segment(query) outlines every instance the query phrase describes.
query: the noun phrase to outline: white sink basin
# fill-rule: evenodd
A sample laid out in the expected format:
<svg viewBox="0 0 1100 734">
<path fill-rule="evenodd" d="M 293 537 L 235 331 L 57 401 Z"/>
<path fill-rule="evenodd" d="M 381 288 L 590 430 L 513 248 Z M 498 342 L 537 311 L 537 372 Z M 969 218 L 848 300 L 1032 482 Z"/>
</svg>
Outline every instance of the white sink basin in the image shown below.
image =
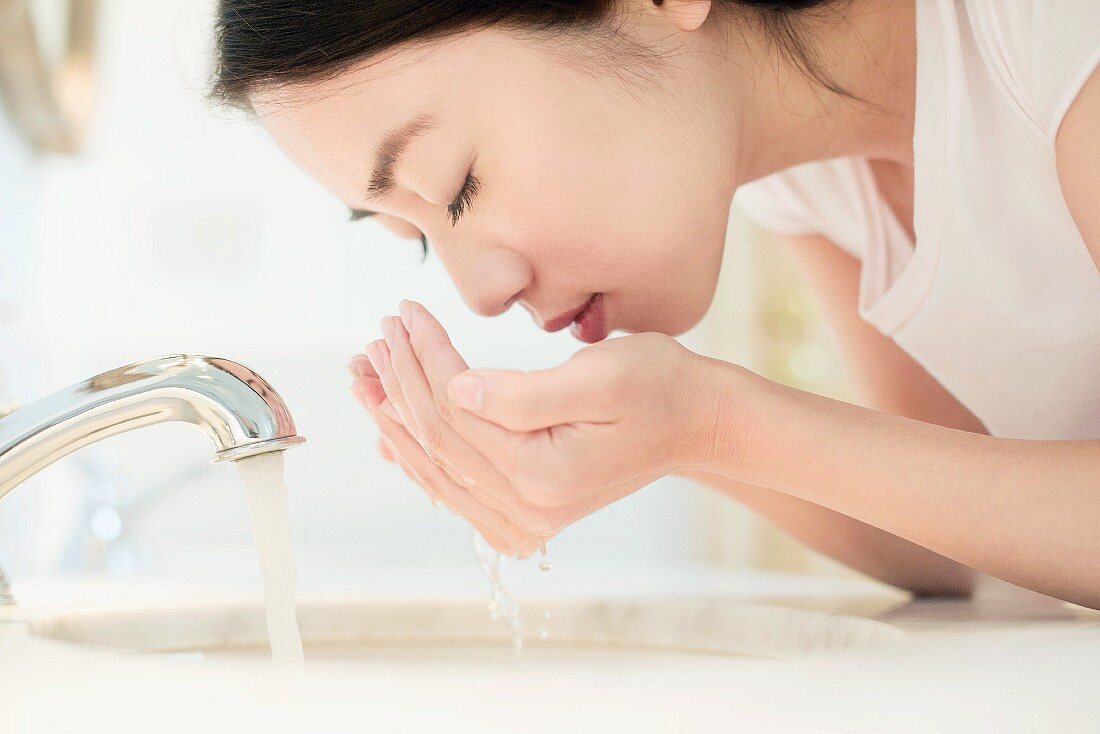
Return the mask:
<svg viewBox="0 0 1100 734">
<path fill-rule="evenodd" d="M 795 659 L 811 654 L 887 645 L 903 639 L 903 632 L 890 625 L 864 618 L 721 598 L 570 600 L 523 599 L 521 609 L 524 634 L 523 662 L 586 661 L 614 660 L 617 665 L 629 664 L 633 656 L 711 654 Z M 308 663 L 381 665 L 438 663 L 464 666 L 486 662 L 496 666 L 511 659 L 510 630 L 503 620 L 491 620 L 483 601 L 460 598 L 425 600 L 337 599 L 300 601 L 297 612 Z M 28 622 L 34 636 L 120 651 L 154 653 L 197 653 L 180 659 L 264 659 L 267 642 L 263 608 L 257 603 L 205 603 L 92 610 L 44 616 Z"/>
<path fill-rule="evenodd" d="M 757 599 L 705 597 L 580 599 L 520 597 L 526 639 L 520 667 L 512 666 L 508 625 L 489 618 L 483 598 L 421 598 L 398 590 L 390 600 L 367 596 L 325 599 L 305 595 L 299 607 L 307 660 L 305 669 L 272 666 L 267 655 L 264 617 L 260 605 L 244 597 L 206 596 L 187 604 L 176 602 L 185 594 L 207 594 L 211 591 L 142 588 L 50 596 L 44 590 L 23 606 L 0 609 L 0 730 L 44 734 L 83 731 L 227 732 L 260 731 L 276 734 L 322 731 L 511 731 L 559 733 L 563 731 L 699 732 L 724 731 L 867 731 L 1086 730 L 1100 715 L 1095 689 L 1100 633 L 1094 618 L 1069 622 L 1038 619 L 1028 627 L 978 629 L 972 624 L 940 630 L 896 626 L 834 611 L 876 615 L 870 600 Z M 550 611 L 548 641 L 538 640 L 544 611 Z M 947 603 L 922 600 L 914 606 L 937 608 Z M 966 619 L 965 604 L 952 617 Z"/>
</svg>

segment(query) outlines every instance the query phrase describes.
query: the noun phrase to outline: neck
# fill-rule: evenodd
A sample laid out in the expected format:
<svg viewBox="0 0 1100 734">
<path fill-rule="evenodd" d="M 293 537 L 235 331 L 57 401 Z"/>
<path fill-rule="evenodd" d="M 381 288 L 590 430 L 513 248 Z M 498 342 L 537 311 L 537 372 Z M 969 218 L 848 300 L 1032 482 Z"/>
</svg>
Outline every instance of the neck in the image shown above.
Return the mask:
<svg viewBox="0 0 1100 734">
<path fill-rule="evenodd" d="M 855 100 L 827 89 L 809 76 L 771 42 L 734 31 L 729 34 L 725 56 L 730 60 L 733 83 L 725 86 L 738 113 L 730 116 L 737 154 L 737 185 L 801 163 L 836 157 L 861 156 L 911 167 L 915 85 L 915 30 L 913 2 L 884 2 L 873 0 L 856 0 L 837 4 L 819 16 L 807 15 L 802 32 L 807 47 L 817 49 L 820 68 L 840 87 L 854 96 Z"/>
</svg>

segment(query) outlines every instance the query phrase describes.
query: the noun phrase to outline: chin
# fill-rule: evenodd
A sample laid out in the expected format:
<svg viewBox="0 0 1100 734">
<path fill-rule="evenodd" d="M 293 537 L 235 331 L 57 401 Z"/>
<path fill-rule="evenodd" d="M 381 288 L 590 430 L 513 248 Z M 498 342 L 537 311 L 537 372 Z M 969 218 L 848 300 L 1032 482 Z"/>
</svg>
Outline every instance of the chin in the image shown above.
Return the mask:
<svg viewBox="0 0 1100 734">
<path fill-rule="evenodd" d="M 675 337 L 686 332 L 698 324 L 706 313 L 706 309 L 682 309 L 670 310 L 641 321 L 623 326 L 615 325 L 612 329 L 629 333 L 656 332 Z"/>
</svg>

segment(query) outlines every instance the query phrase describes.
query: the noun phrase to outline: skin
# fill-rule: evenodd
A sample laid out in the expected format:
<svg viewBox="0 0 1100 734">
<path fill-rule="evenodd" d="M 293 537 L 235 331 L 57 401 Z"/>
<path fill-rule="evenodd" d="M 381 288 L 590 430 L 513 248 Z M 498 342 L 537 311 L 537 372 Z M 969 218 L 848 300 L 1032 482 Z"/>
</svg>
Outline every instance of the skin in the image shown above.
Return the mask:
<svg viewBox="0 0 1100 734">
<path fill-rule="evenodd" d="M 730 197 L 737 182 L 735 150 L 723 147 L 718 155 L 709 141 L 729 137 L 732 99 L 712 106 L 699 85 L 666 80 L 667 93 L 638 100 L 618 78 L 594 77 L 581 62 L 564 63 L 541 47 L 490 29 L 394 55 L 350 71 L 338 79 L 308 88 L 309 101 L 286 104 L 286 94 L 261 95 L 253 104 L 272 137 L 295 162 L 351 208 L 377 211 L 381 222 L 410 237 L 424 233 L 469 308 L 485 317 L 503 313 L 517 300 L 542 322 L 582 304 L 593 292 L 602 292 L 610 324 L 629 331 L 683 332 L 704 316 L 713 296 L 722 255 Z M 411 144 L 395 175 L 400 190 L 380 202 L 366 199 L 373 149 L 386 132 L 421 112 L 439 112 L 441 123 Z M 457 197 L 471 163 L 483 186 L 454 226 L 445 206 Z M 713 76 L 704 56 L 694 56 L 678 77 Z M 692 258 L 683 257 L 684 243 L 691 243 Z M 655 35 L 661 29 L 651 21 L 646 34 Z"/>
<path fill-rule="evenodd" d="M 403 236 L 426 235 L 471 310 L 490 317 L 519 301 L 539 323 L 604 292 L 609 325 L 631 334 L 583 348 L 562 366 L 530 373 L 469 369 L 436 319 L 417 303 L 401 302 L 401 318 L 383 317 L 380 338 L 353 361 L 354 393 L 379 424 L 382 451 L 433 496 L 467 518 L 500 550 L 522 556 L 566 525 L 668 473 L 691 476 L 754 508 L 802 540 L 878 578 L 921 593 L 968 593 L 974 568 L 1064 599 L 1100 607 L 1100 573 L 1085 561 L 1096 554 L 1100 523 L 1100 441 L 1018 441 L 988 437 L 981 423 L 892 342 L 858 319 L 855 308 L 858 264 L 822 236 L 788 238 L 839 337 L 867 407 L 857 407 L 777 385 L 734 365 L 691 353 L 670 338 L 697 323 L 710 305 L 720 264 L 729 199 L 739 184 L 802 162 L 837 156 L 866 156 L 886 199 L 911 230 L 915 51 L 912 4 L 869 0 L 840 5 L 843 18 L 810 19 L 808 28 L 834 81 L 869 104 L 855 104 L 808 79 L 749 26 L 736 29 L 705 0 L 625 1 L 624 32 L 665 59 L 654 82 L 639 87 L 497 30 L 480 31 L 372 60 L 330 81 L 258 93 L 253 103 L 272 136 L 294 161 L 353 209 L 372 209 L 384 224 Z M 1095 74 L 1067 114 L 1056 139 L 1058 174 L 1068 207 L 1094 260 L 1100 265 L 1100 219 L 1091 202 L 1100 180 L 1095 129 L 1100 120 L 1100 85 Z M 373 146 L 390 128 L 423 111 L 440 111 L 441 123 L 411 144 L 396 173 L 397 191 L 379 202 L 365 197 Z M 454 225 L 447 206 L 458 193 L 472 162 L 482 187 Z M 463 407 L 461 376 L 482 377 L 482 407 Z"/>
</svg>

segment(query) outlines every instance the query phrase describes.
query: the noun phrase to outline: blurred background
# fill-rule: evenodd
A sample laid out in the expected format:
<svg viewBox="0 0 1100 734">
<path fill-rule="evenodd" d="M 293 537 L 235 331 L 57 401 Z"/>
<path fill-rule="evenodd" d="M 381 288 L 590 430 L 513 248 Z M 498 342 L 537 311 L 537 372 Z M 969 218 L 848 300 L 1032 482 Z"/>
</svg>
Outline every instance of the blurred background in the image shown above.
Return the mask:
<svg viewBox="0 0 1100 734">
<path fill-rule="evenodd" d="M 108 369 L 161 354 L 195 352 L 230 358 L 256 369 L 281 392 L 309 444 L 286 454 L 294 541 L 302 587 L 320 589 L 354 581 L 358 572 L 386 567 L 424 582 L 447 574 L 463 583 L 484 584 L 463 520 L 431 505 L 423 492 L 375 451 L 377 429 L 348 393 L 347 360 L 379 335 L 378 320 L 406 297 L 420 301 L 439 316 L 472 366 L 530 369 L 558 364 L 582 345 L 564 331 L 546 335 L 518 308 L 490 320 L 471 314 L 433 255 L 422 263 L 419 242 L 398 239 L 370 220 L 348 224 L 346 208 L 291 164 L 256 124 L 204 102 L 210 59 L 213 0 L 0 0 L 0 402 L 16 406 Z M 116 578 L 167 577 L 259 586 L 242 487 L 232 466 L 210 466 L 207 440 L 191 426 L 167 425 L 120 436 L 79 452 L 40 473 L 0 502 L 0 563 L 15 580 L 74 573 Z M 667 478 L 563 531 L 549 548 L 557 584 L 587 573 L 628 573 L 651 580 L 686 569 L 756 568 L 835 575 L 849 573 L 795 543 L 729 500 L 680 478 Z M 693 350 L 742 364 L 780 381 L 839 397 L 850 397 L 833 345 L 792 263 L 733 209 L 718 296 L 705 320 L 680 340 Z M 535 561 L 526 561 L 509 573 L 528 574 Z"/>
</svg>

